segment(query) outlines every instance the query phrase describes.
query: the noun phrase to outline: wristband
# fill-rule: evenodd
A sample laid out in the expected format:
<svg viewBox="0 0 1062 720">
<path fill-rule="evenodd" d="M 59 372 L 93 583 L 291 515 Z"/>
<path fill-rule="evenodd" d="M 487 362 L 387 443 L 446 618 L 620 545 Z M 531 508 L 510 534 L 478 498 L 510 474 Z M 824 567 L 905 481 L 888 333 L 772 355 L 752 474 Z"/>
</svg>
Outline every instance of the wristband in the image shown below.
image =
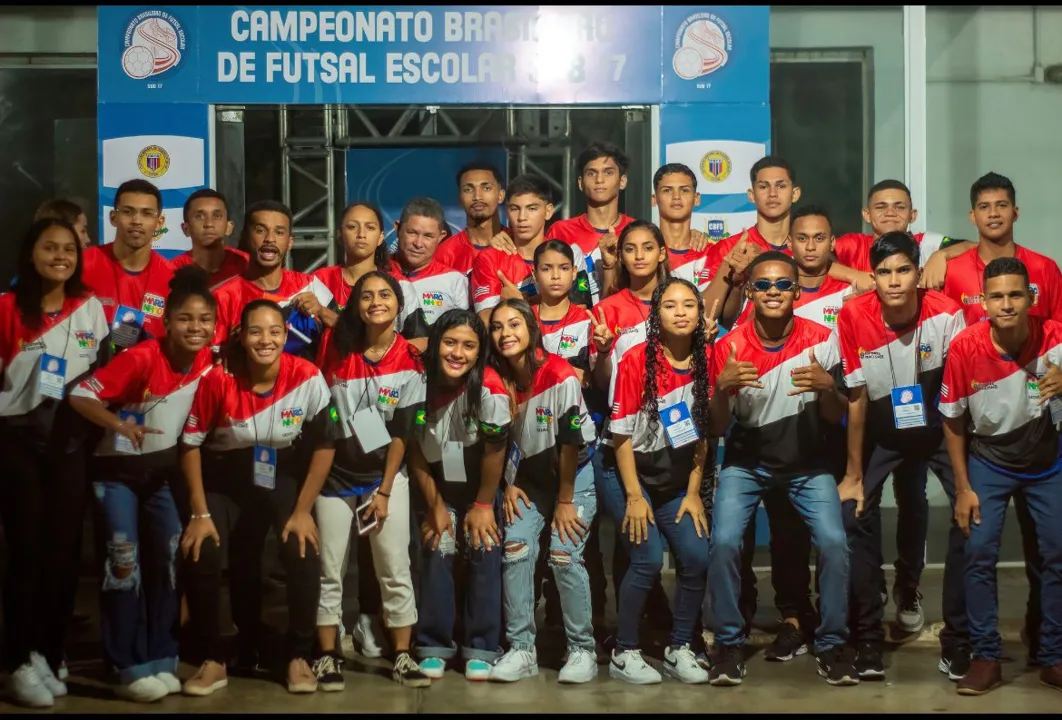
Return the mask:
<svg viewBox="0 0 1062 720">
<path fill-rule="evenodd" d="M 378 490 L 377 494 L 386 498 L 390 499 L 391 495 L 382 491 Z"/>
<path fill-rule="evenodd" d="M 190 517 L 191 520 L 210 519 L 211 515 L 209 512 L 201 515 L 191 514 Z"/>
<path fill-rule="evenodd" d="M 629 505 L 639 500 L 644 500 L 644 497 L 640 495 L 630 498 L 627 499 L 627 505 Z"/>
<path fill-rule="evenodd" d="M 560 504 L 567 504 L 572 505 L 574 504 L 574 500 L 566 500 L 568 501 L 558 499 L 557 503 Z"/>
<path fill-rule="evenodd" d="M 972 492 L 972 488 L 967 488 L 960 490 L 956 490 L 955 495 L 957 496 L 966 493 Z"/>
<path fill-rule="evenodd" d="M 494 509 L 492 504 L 477 502 L 472 502 L 472 507 L 490 510 Z"/>
</svg>

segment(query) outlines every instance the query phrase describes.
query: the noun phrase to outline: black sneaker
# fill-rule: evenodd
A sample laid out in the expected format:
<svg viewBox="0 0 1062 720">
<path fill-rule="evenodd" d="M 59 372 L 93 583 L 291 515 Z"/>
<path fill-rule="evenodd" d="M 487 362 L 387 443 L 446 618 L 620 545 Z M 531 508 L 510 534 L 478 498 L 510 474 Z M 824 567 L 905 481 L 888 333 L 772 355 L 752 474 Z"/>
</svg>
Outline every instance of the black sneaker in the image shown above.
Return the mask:
<svg viewBox="0 0 1062 720">
<path fill-rule="evenodd" d="M 972 652 L 969 646 L 961 645 L 955 648 L 944 650 L 938 665 L 938 670 L 947 675 L 949 679 L 956 682 L 962 679 L 970 669 Z"/>
<path fill-rule="evenodd" d="M 312 669 L 317 679 L 319 689 L 328 692 L 342 691 L 344 687 L 344 679 L 342 675 L 343 658 L 337 654 L 326 654 L 314 661 Z"/>
<path fill-rule="evenodd" d="M 431 684 L 431 679 L 421 671 L 418 665 L 407 652 L 401 652 L 397 654 L 392 673 L 393 680 L 400 684 L 415 688 L 424 687 L 429 687 Z"/>
<path fill-rule="evenodd" d="M 818 668 L 818 674 L 826 679 L 827 683 L 834 686 L 849 686 L 859 684 L 860 678 L 853 663 L 851 650 L 846 646 L 836 646 L 817 654 Z"/>
<path fill-rule="evenodd" d="M 746 674 L 746 669 L 743 659 L 744 649 L 740 647 L 717 646 L 712 653 L 711 666 L 709 673 L 709 684 L 716 686 L 733 686 L 741 684 L 743 678 Z"/>
<path fill-rule="evenodd" d="M 802 631 L 785 621 L 782 629 L 769 647 L 765 651 L 764 656 L 766 660 L 782 662 L 791 660 L 796 657 L 807 653 L 808 647 Z"/>
<path fill-rule="evenodd" d="M 855 667 L 860 680 L 873 680 L 884 679 L 885 673 L 881 648 L 875 643 L 865 642 L 859 644 L 855 662 Z"/>
</svg>

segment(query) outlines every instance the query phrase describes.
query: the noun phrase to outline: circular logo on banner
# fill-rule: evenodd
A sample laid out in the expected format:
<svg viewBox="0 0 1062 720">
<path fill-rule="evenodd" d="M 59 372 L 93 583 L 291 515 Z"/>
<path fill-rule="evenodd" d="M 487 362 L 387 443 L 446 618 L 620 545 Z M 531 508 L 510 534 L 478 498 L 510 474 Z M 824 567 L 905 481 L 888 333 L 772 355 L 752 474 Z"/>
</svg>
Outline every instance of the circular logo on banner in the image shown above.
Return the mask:
<svg viewBox="0 0 1062 720">
<path fill-rule="evenodd" d="M 122 67 L 127 76 L 134 79 L 145 79 L 165 72 L 178 66 L 185 48 L 185 35 L 182 26 L 174 16 L 167 12 L 159 10 L 150 10 L 139 13 L 128 24 L 125 31 L 123 41 Z"/>
<path fill-rule="evenodd" d="M 168 170 L 170 166 L 170 157 L 167 151 L 162 147 L 158 145 L 150 145 L 142 150 L 139 155 L 137 160 L 137 164 L 141 174 L 148 178 L 153 179 L 163 176 Z"/>
<path fill-rule="evenodd" d="M 728 27 L 724 21 L 713 13 L 695 13 L 682 22 L 676 34 L 673 67 L 676 74 L 682 79 L 691 80 L 707 75 L 721 68 L 727 63 L 732 46 L 732 38 Z"/>
<path fill-rule="evenodd" d="M 700 170 L 703 177 L 710 182 L 721 182 L 727 179 L 731 173 L 732 163 L 728 155 L 719 150 L 713 150 L 705 154 L 700 163 Z"/>
</svg>

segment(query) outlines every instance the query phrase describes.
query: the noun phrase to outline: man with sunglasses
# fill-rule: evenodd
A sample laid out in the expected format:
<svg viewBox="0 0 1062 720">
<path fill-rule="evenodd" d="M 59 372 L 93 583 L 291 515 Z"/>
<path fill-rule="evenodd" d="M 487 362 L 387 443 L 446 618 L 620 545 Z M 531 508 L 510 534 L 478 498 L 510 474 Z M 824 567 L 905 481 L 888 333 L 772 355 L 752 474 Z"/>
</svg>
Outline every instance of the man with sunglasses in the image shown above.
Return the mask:
<svg viewBox="0 0 1062 720">
<path fill-rule="evenodd" d="M 114 208 L 109 213 L 110 224 L 115 228 L 115 242 L 88 248 L 84 251 L 82 279 L 86 286 L 102 303 L 108 323 L 112 324 L 111 341 L 116 352 L 143 340 L 162 337 L 164 333 L 163 317 L 173 269 L 169 262 L 151 247 L 155 234 L 164 224 L 161 193 L 155 185 L 143 179 L 134 179 L 121 184 L 115 194 Z"/>
<path fill-rule="evenodd" d="M 952 339 L 965 327 L 962 308 L 955 301 L 938 292 L 919 288 L 920 246 L 907 232 L 891 231 L 875 240 L 869 251 L 876 291 L 860 295 L 842 306 L 837 329 L 849 398 L 846 474 L 838 490 L 844 503 L 851 562 L 849 621 L 852 644 L 857 648 L 856 667 L 862 679 L 884 679 L 882 658 L 884 605 L 880 591 L 884 584 L 880 503 L 886 477 L 893 475 L 897 505 L 916 504 L 924 497 L 927 465 L 940 480 L 953 508 L 955 501 L 954 479 L 943 436 L 942 421 L 936 406 Z M 955 681 L 962 677 L 970 666 L 963 595 L 963 536 L 954 521 L 950 530 L 944 574 L 942 652 L 939 668 Z M 925 525 L 905 539 L 912 546 L 900 553 L 901 558 L 921 558 L 917 567 L 898 567 L 897 583 L 918 583 L 924 564 Z"/>
<path fill-rule="evenodd" d="M 794 316 L 794 302 L 799 296 L 799 268 L 791 256 L 768 250 L 749 263 L 746 295 L 755 307 L 752 318 L 729 333 L 712 349 L 711 370 L 713 393 L 710 403 L 712 435 L 721 436 L 731 427 L 716 492 L 709 562 L 709 589 L 714 615 L 715 647 L 709 683 L 720 686 L 740 684 L 745 673 L 743 658 L 744 622 L 739 604 L 741 555 L 745 531 L 764 495 L 773 487 L 784 488 L 792 505 L 809 527 L 819 552 L 821 622 L 814 635 L 819 674 L 834 686 L 858 684 L 859 680 L 847 649 L 848 552 L 836 482 L 829 467 L 824 428 L 842 422 L 848 402 L 841 390 L 841 362 L 835 334 L 816 322 Z"/>
</svg>

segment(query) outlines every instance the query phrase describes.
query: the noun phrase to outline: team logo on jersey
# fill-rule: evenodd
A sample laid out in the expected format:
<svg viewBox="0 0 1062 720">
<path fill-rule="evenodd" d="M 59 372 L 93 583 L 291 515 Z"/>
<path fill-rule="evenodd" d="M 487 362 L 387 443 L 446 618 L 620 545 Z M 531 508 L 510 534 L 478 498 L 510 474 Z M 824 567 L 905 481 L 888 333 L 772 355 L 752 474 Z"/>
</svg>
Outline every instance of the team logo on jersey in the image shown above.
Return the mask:
<svg viewBox="0 0 1062 720">
<path fill-rule="evenodd" d="M 920 343 L 919 348 L 918 348 L 921 359 L 926 360 L 930 359 L 932 356 L 932 346 L 928 343 Z"/>
<path fill-rule="evenodd" d="M 972 392 L 977 392 L 983 390 L 989 390 L 996 389 L 997 385 L 993 382 L 985 383 L 981 383 L 977 381 L 971 381 L 970 385 Z"/>
<path fill-rule="evenodd" d="M 164 313 L 165 303 L 165 298 L 152 294 L 145 294 L 143 298 L 141 311 L 146 315 L 158 318 L 162 317 Z"/>
<path fill-rule="evenodd" d="M 337 410 L 334 406 L 329 408 L 329 416 L 331 420 L 335 423 L 339 423 L 340 421 L 339 415 Z"/>
<path fill-rule="evenodd" d="M 142 150 L 138 156 L 137 160 L 137 164 L 141 174 L 150 179 L 158 178 L 166 174 L 170 167 L 171 163 L 169 154 L 162 146 L 156 145 L 150 145 Z"/>
<path fill-rule="evenodd" d="M 1033 297 L 1033 300 L 1032 304 L 1033 306 L 1037 305 L 1039 297 L 1039 289 L 1038 285 L 1034 283 L 1030 283 L 1029 287 Z"/>
<path fill-rule="evenodd" d="M 426 425 L 426 410 L 418 410 L 415 415 L 414 423 L 417 425 Z"/>
<path fill-rule="evenodd" d="M 587 279 L 581 276 L 577 279 L 576 285 L 579 291 L 585 292 L 589 292 L 589 285 Z"/>
<path fill-rule="evenodd" d="M 127 24 L 123 41 L 122 67 L 126 75 L 136 81 L 160 74 L 177 67 L 180 63 L 186 44 L 185 33 L 179 21 L 170 13 L 159 10 L 148 10 L 138 14 Z"/>
<path fill-rule="evenodd" d="M 422 304 L 424 307 L 437 308 L 442 308 L 444 303 L 444 297 L 442 293 L 434 291 L 427 291 L 422 293 Z"/>
<path fill-rule="evenodd" d="M 879 360 L 883 358 L 883 356 L 880 352 L 876 351 L 868 351 L 861 347 L 858 350 L 858 356 L 860 360 L 869 359 L 877 359 Z"/>
<path fill-rule="evenodd" d="M 20 352 L 26 351 L 31 352 L 39 350 L 43 351 L 46 350 L 46 345 L 42 337 L 30 342 L 20 339 L 19 342 L 19 348 Z"/>
<path fill-rule="evenodd" d="M 569 429 L 575 431 L 580 430 L 585 422 L 585 415 L 581 414 L 571 416 L 569 422 Z"/>
<path fill-rule="evenodd" d="M 96 348 L 97 344 L 94 333 L 90 331 L 76 331 L 74 335 L 80 349 L 90 350 Z"/>
<path fill-rule="evenodd" d="M 559 348 L 560 351 L 570 350 L 576 348 L 578 344 L 578 340 L 577 336 L 564 334 L 562 333 L 560 337 Z"/>
<path fill-rule="evenodd" d="M 727 179 L 731 173 L 732 163 L 728 155 L 719 150 L 712 150 L 705 154 L 702 159 L 700 165 L 701 175 L 710 182 L 721 182 Z"/>
<path fill-rule="evenodd" d="M 536 407 L 536 426 L 539 431 L 546 431 L 550 429 L 553 419 L 552 411 L 546 407 Z"/>
<path fill-rule="evenodd" d="M 303 421 L 304 415 L 303 409 L 296 407 L 296 408 L 281 409 L 281 422 L 283 427 L 292 427 L 297 426 Z"/>
<path fill-rule="evenodd" d="M 823 309 L 823 323 L 832 326 L 836 325 L 839 313 L 841 308 L 837 306 L 825 306 Z"/>
<path fill-rule="evenodd" d="M 400 396 L 400 390 L 397 388 L 381 387 L 378 394 L 377 401 L 378 404 L 386 406 L 395 406 L 398 404 Z"/>
<path fill-rule="evenodd" d="M 974 295 L 968 295 L 965 293 L 961 293 L 961 301 L 963 305 L 971 305 L 980 304 L 981 300 L 980 294 Z"/>
<path fill-rule="evenodd" d="M 702 12 L 689 16 L 681 23 L 675 36 L 675 51 L 673 57 L 673 69 L 677 76 L 685 80 L 692 80 L 712 73 L 720 69 L 727 63 L 732 46 L 732 36 L 727 24 L 714 13 Z"/>
</svg>

